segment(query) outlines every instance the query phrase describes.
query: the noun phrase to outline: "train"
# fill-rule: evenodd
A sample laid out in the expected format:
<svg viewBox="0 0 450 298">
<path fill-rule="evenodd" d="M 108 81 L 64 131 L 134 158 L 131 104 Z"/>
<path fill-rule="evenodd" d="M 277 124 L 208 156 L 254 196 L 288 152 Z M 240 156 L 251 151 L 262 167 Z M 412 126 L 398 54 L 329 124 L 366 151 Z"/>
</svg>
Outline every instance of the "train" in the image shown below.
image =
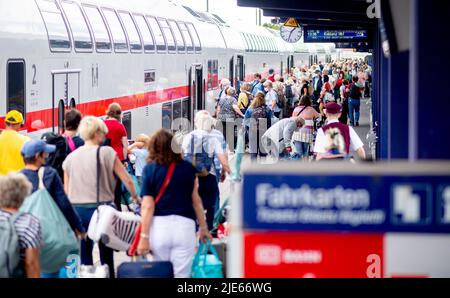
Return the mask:
<svg viewBox="0 0 450 298">
<path fill-rule="evenodd" d="M 140 133 L 150 133 L 160 128 L 189 130 L 192 126 L 195 111 L 204 109 L 213 112 L 221 79 L 228 78 L 234 86 L 243 81 L 250 81 L 256 71 L 266 76 L 270 67 L 284 77 L 293 66 L 310 65 L 319 61 L 326 62 L 335 58 L 337 50 L 329 45 L 291 44 L 284 42 L 276 31 L 259 26 L 224 21 L 218 14 L 200 12 L 167 0 L 24 0 L 18 1 L 0 0 L 0 130 L 4 124 L 4 117 L 9 110 L 16 109 L 24 114 L 23 133 L 35 139 L 47 131 L 62 132 L 65 110 L 75 107 L 85 115 L 103 116 L 110 102 L 118 102 L 123 108 L 123 121 L 130 139 L 134 138 Z"/>
</svg>

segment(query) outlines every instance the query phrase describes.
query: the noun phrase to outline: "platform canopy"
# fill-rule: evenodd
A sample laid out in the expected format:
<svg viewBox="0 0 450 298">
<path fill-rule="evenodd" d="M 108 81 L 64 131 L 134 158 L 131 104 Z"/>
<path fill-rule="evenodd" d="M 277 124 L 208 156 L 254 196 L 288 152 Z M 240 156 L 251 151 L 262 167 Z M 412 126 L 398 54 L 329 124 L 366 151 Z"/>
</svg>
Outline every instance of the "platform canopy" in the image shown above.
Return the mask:
<svg viewBox="0 0 450 298">
<path fill-rule="evenodd" d="M 377 18 L 369 18 L 374 10 L 369 8 L 373 3 L 366 0 L 309 0 L 237 0 L 238 5 L 244 7 L 256 7 L 263 10 L 263 15 L 267 17 L 279 17 L 282 23 L 289 17 L 293 17 L 297 18 L 302 26 L 326 26 L 359 29 L 370 29 L 377 25 Z"/>
</svg>

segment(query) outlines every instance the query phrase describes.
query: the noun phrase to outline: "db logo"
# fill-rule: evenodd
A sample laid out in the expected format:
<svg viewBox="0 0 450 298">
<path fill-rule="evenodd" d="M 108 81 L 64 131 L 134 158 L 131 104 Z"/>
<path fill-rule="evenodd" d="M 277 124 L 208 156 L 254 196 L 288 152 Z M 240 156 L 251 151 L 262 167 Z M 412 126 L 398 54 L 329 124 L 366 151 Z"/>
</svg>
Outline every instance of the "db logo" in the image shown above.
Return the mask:
<svg viewBox="0 0 450 298">
<path fill-rule="evenodd" d="M 255 247 L 255 262 L 257 265 L 274 266 L 280 265 L 282 260 L 282 252 L 280 247 L 275 245 L 259 245 Z"/>
</svg>

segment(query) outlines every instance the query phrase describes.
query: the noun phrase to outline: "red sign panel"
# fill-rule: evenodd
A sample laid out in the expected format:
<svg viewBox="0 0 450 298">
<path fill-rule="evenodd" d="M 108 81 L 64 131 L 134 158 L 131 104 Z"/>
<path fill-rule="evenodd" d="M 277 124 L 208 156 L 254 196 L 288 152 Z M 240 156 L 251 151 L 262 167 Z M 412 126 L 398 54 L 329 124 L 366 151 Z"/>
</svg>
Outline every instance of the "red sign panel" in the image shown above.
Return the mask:
<svg viewBox="0 0 450 298">
<path fill-rule="evenodd" d="M 366 278 L 383 277 L 383 234 L 359 234 L 337 233 L 298 233 L 284 232 L 244 232 L 244 278 Z"/>
</svg>

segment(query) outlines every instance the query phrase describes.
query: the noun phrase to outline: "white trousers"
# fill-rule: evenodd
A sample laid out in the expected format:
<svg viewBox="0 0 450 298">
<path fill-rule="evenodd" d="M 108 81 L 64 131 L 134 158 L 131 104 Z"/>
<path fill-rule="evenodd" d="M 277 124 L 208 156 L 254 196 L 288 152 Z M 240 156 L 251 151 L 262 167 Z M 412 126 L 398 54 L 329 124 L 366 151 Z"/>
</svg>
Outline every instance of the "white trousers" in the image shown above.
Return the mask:
<svg viewBox="0 0 450 298">
<path fill-rule="evenodd" d="M 187 278 L 191 277 L 192 265 L 197 242 L 195 227 L 195 221 L 188 218 L 176 215 L 169 216 L 154 216 L 150 231 L 150 246 L 155 261 L 170 261 L 173 265 L 175 278 Z"/>
</svg>

